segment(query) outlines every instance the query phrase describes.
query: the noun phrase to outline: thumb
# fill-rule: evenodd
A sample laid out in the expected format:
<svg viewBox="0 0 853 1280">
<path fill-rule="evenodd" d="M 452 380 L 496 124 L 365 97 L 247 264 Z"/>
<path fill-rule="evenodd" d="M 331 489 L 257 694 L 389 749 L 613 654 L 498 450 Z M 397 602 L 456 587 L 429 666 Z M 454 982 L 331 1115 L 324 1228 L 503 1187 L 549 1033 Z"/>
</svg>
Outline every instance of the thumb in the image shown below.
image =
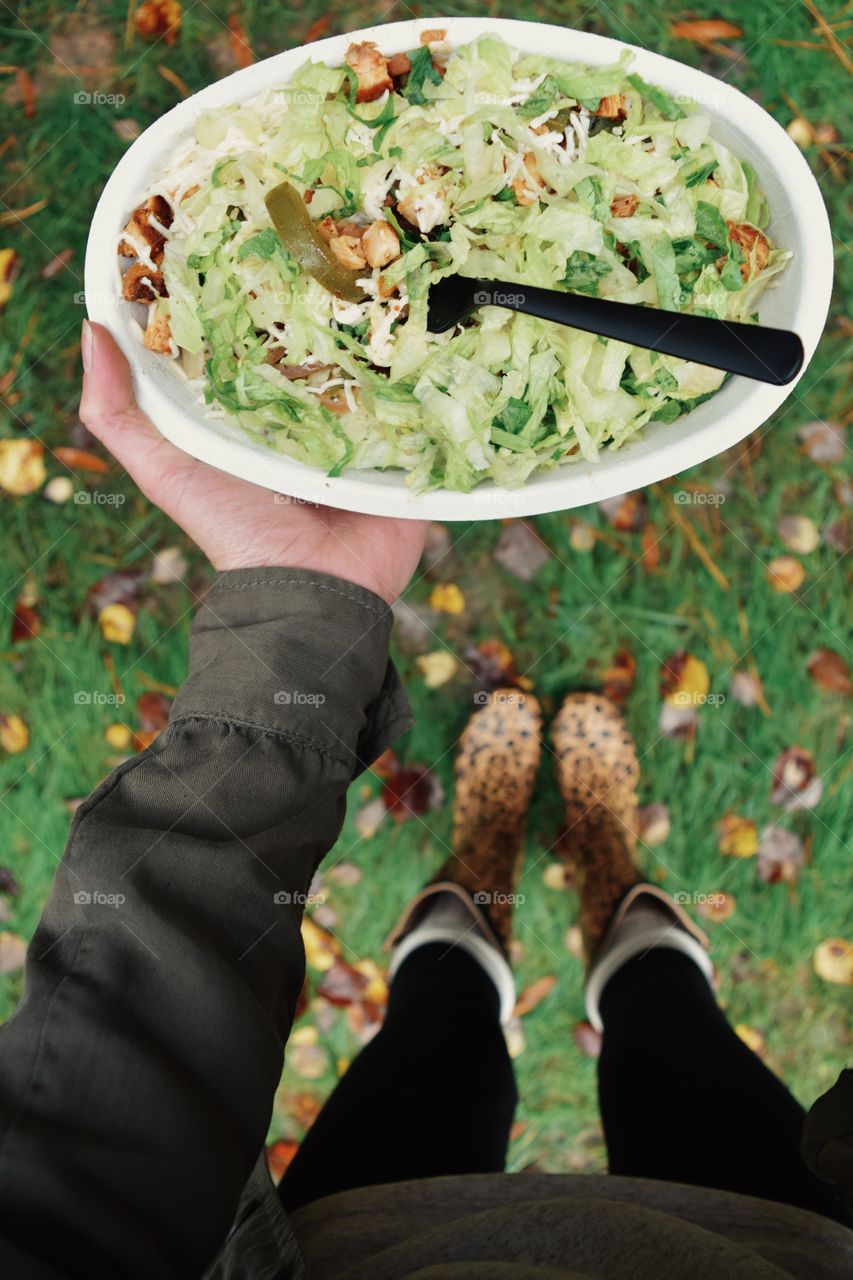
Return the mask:
<svg viewBox="0 0 853 1280">
<path fill-rule="evenodd" d="M 109 331 L 102 326 L 85 320 L 81 331 L 81 348 L 84 370 L 80 416 L 86 427 L 105 445 L 141 488 L 153 501 L 162 503 L 163 493 L 158 493 L 165 475 L 172 480 L 190 473 L 198 464 L 162 437 L 148 417 L 136 406 L 129 363 Z"/>
</svg>

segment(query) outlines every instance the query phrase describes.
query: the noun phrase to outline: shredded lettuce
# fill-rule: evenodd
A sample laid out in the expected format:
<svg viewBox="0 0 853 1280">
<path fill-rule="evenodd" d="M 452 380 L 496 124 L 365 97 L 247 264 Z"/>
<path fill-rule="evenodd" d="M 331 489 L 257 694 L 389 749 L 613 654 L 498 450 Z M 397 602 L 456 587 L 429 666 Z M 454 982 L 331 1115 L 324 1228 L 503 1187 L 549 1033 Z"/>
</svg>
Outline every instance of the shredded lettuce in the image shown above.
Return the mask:
<svg viewBox="0 0 853 1280">
<path fill-rule="evenodd" d="M 415 492 L 442 486 L 466 492 L 486 478 L 515 487 L 537 472 L 624 445 L 650 421 L 671 423 L 720 388 L 721 372 L 485 304 L 453 332 L 433 336 L 426 329 L 429 285 L 449 273 L 552 288 L 723 319 L 754 319 L 762 290 L 789 260 L 764 235 L 769 213 L 754 171 L 713 137 L 708 115 L 631 72 L 629 50 L 608 66 L 591 67 L 516 51 L 488 34 L 445 55 L 425 45 L 409 52 L 411 71 L 375 100 L 357 103 L 357 70 L 307 62 L 287 85 L 245 103 L 198 116 L 194 140 L 176 156 L 156 187 L 175 207 L 162 269 L 169 296 L 159 302 L 186 370 L 205 366 L 193 385 L 208 407 L 271 448 L 335 476 L 350 468 L 401 469 Z M 365 227 L 384 221 L 400 242 L 394 261 L 364 272 L 365 302 L 343 305 L 302 271 L 272 227 L 263 197 L 285 177 L 303 194 L 311 217 L 329 235 L 349 235 L 356 246 Z M 760 261 L 750 236 L 762 236 Z"/>
</svg>

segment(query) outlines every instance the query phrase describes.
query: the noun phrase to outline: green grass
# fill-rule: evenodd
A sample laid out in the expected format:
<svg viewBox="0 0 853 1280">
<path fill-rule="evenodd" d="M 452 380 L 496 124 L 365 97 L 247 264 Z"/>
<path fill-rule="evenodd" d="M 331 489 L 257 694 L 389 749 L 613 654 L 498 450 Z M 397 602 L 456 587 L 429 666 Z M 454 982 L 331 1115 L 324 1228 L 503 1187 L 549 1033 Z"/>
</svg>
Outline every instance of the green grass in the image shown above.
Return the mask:
<svg viewBox="0 0 853 1280">
<path fill-rule="evenodd" d="M 630 648 L 638 661 L 637 683 L 625 709 L 642 755 L 644 800 L 669 804 L 673 831 L 646 859 L 668 889 L 700 894 L 724 888 L 738 900 L 733 918 L 711 929 L 727 1012 L 765 1035 L 769 1059 L 806 1104 L 831 1084 L 849 1051 L 846 990 L 821 982 L 810 965 L 816 943 L 849 930 L 849 833 L 853 826 L 849 706 L 817 689 L 805 671 L 806 658 L 820 644 L 850 656 L 850 567 L 826 544 L 803 558 L 807 575 L 800 597 L 774 595 L 763 577 L 766 561 L 784 550 L 776 529 L 780 515 L 802 512 L 822 528 L 845 515 L 834 485 L 850 464 L 821 469 L 797 449 L 796 428 L 809 420 L 841 416 L 849 377 L 849 169 L 840 149 L 806 150 L 830 210 L 836 237 L 836 294 L 825 336 L 808 374 L 777 415 L 742 448 L 700 467 L 686 479 L 731 486 L 717 525 L 699 506 L 680 506 L 731 585 L 723 591 L 692 552 L 664 501 L 684 480 L 648 494 L 650 519 L 661 539 L 661 565 L 651 573 L 640 564 L 640 533 L 615 534 L 597 509 L 542 517 L 534 523 L 554 555 L 530 585 L 520 584 L 492 561 L 500 525 L 453 526 L 454 549 L 434 574 L 412 587 L 410 602 L 424 604 L 436 579 L 454 580 L 466 595 L 461 618 L 434 617 L 430 649 L 445 645 L 458 654 L 483 639 L 502 638 L 549 710 L 570 690 L 596 683 L 617 648 Z M 38 640 L 15 644 L 0 638 L 0 712 L 22 714 L 32 735 L 25 753 L 0 760 L 0 858 L 22 885 L 5 928 L 30 936 L 65 842 L 68 800 L 86 794 L 111 767 L 105 727 L 128 714 L 149 679 L 176 686 L 184 673 L 191 602 L 207 571 L 181 534 L 116 469 L 76 487 L 124 496 L 120 507 L 3 497 L 2 598 L 10 610 L 25 580 L 36 587 L 44 629 Z M 3 114 L 14 140 L 4 153 L 3 204 L 18 210 L 47 197 L 45 209 L 0 230 L 0 248 L 15 248 L 23 266 L 0 322 L 0 377 L 23 345 L 16 379 L 3 400 L 2 435 L 36 435 L 52 447 L 71 442 L 76 421 L 83 250 L 91 210 L 111 168 L 127 148 L 113 127 L 118 119 L 144 125 L 179 99 L 157 68 L 164 65 L 195 90 L 227 69 L 226 3 L 187 4 L 183 32 L 173 47 L 124 41 L 125 3 L 81 4 L 69 13 L 35 0 L 0 12 L 5 63 L 26 67 L 39 91 L 35 118 L 27 119 L 9 87 Z M 580 967 L 563 945 L 575 905 L 542 882 L 561 817 L 547 753 L 531 818 L 517 927 L 520 987 L 547 973 L 559 978 L 551 994 L 524 1020 L 526 1046 L 517 1063 L 522 1099 L 511 1167 L 600 1168 L 603 1159 L 594 1100 L 594 1064 L 573 1045 L 572 1027 L 583 1016 Z M 698 3 L 688 13 L 663 5 L 491 4 L 488 12 L 573 24 L 657 49 L 729 78 L 787 125 L 796 111 L 848 133 L 849 77 L 830 51 L 777 45 L 774 40 L 817 42 L 806 7 Z M 369 841 L 356 838 L 353 815 L 379 784 L 368 776 L 355 784 L 347 823 L 333 858 L 356 862 L 365 874 L 357 886 L 327 885 L 348 955 L 380 957 L 380 942 L 404 902 L 444 857 L 449 834 L 449 807 L 400 825 L 389 821 Z M 761 884 L 753 860 L 725 860 L 717 850 L 714 826 L 728 808 L 764 823 L 780 816 L 769 802 L 770 763 L 791 742 L 812 750 L 826 787 L 817 809 L 780 819 L 810 841 L 811 857 L 795 887 Z M 84 605 L 87 588 L 112 568 L 149 565 L 153 551 L 177 543 L 192 563 L 189 586 L 151 587 L 143 597 L 136 634 L 128 648 L 106 645 Z M 427 691 L 410 651 L 398 655 L 419 718 L 398 751 L 404 760 L 432 764 L 450 790 L 453 743 L 470 712 L 475 684 L 464 670 L 440 690 Z M 681 646 L 704 660 L 723 705 L 703 707 L 694 752 L 658 733 L 660 661 Z M 241 5 L 241 20 L 259 56 L 299 43 L 324 9 L 313 2 L 296 8 L 260 0 Z M 318 1081 L 303 1080 L 288 1066 L 272 1131 L 297 1138 L 301 1131 L 285 1104 L 295 1094 L 323 1095 L 335 1077 L 331 1064 L 356 1050 L 343 1013 L 319 1039 L 329 1052 L 330 1070 Z M 733 60 L 670 37 L 669 22 L 687 16 L 728 18 L 745 28 Z M 742 605 L 772 714 L 741 707 L 728 696 L 732 659 L 744 653 L 737 608 Z M 411 9 L 364 4 L 336 9 L 328 32 L 411 16 Z M 86 90 L 125 95 L 121 106 L 74 103 L 78 80 L 57 63 L 50 45 L 73 67 L 68 37 L 87 31 L 77 50 Z M 76 690 L 110 692 L 109 653 L 129 703 L 123 711 L 75 703 Z M 607 535 L 590 553 L 571 550 L 568 531 L 579 517 Z M 0 1013 L 8 1017 L 21 993 L 20 974 L 10 974 L 0 989 Z M 48 281 L 40 273 L 57 252 L 75 250 L 69 268 Z M 417 13 L 483 13 L 482 5 L 424 5 Z M 50 475 L 64 469 L 48 457 Z"/>
</svg>

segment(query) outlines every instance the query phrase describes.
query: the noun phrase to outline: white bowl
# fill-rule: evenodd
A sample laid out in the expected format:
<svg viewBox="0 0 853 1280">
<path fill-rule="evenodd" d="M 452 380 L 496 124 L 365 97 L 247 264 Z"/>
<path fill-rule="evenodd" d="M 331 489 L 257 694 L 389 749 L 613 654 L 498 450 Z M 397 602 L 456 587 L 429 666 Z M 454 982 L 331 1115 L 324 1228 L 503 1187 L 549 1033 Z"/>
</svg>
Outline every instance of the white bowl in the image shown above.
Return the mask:
<svg viewBox="0 0 853 1280">
<path fill-rule="evenodd" d="M 246 99 L 269 87 L 286 84 L 306 58 L 339 66 L 352 39 L 374 39 L 385 54 L 417 47 L 421 30 L 441 26 L 454 46 L 471 41 L 490 30 L 518 49 L 596 65 L 614 62 L 626 45 L 608 38 L 546 24 L 483 18 L 431 18 L 385 25 L 335 37 L 281 53 L 216 82 L 180 104 L 148 128 L 123 157 L 107 183 L 93 217 L 85 262 L 85 291 L 89 317 L 109 327 L 131 362 L 138 401 L 166 437 L 195 457 L 266 488 L 345 509 L 393 516 L 465 521 L 534 514 L 584 505 L 669 477 L 729 448 L 766 420 L 792 392 L 794 383 L 778 388 L 733 375 L 718 394 L 673 424 L 651 423 L 639 437 L 615 452 L 602 451 L 597 464 L 581 461 L 533 477 L 521 490 L 504 490 L 487 481 L 468 494 L 440 489 L 417 497 L 407 489 L 403 472 L 351 471 L 335 479 L 250 441 L 237 429 L 207 417 L 165 359 L 143 348 L 132 307 L 122 302 L 115 238 L 173 150 L 190 136 L 198 113 Z M 794 251 L 793 261 L 762 297 L 760 315 L 764 324 L 797 331 L 809 362 L 826 320 L 832 281 L 832 239 L 826 212 L 816 181 L 794 142 L 760 106 L 726 83 L 657 54 L 631 46 L 633 70 L 672 93 L 696 99 L 712 118 L 712 134 L 755 168 L 771 210 L 770 234 L 777 246 Z"/>
</svg>

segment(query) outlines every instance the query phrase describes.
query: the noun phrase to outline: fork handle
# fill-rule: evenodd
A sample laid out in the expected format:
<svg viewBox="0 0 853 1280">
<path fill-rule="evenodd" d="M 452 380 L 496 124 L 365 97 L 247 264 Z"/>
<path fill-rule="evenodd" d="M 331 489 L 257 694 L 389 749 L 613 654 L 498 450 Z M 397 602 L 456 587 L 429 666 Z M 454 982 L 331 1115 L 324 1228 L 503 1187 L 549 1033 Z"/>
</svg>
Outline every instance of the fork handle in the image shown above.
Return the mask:
<svg viewBox="0 0 853 1280">
<path fill-rule="evenodd" d="M 475 299 L 481 303 L 483 294 L 489 295 L 489 305 L 499 306 L 673 356 L 694 361 L 775 385 L 783 385 L 793 380 L 801 369 L 804 358 L 803 345 L 798 335 L 790 331 L 669 311 L 533 286 L 483 280 L 477 282 Z"/>
</svg>

